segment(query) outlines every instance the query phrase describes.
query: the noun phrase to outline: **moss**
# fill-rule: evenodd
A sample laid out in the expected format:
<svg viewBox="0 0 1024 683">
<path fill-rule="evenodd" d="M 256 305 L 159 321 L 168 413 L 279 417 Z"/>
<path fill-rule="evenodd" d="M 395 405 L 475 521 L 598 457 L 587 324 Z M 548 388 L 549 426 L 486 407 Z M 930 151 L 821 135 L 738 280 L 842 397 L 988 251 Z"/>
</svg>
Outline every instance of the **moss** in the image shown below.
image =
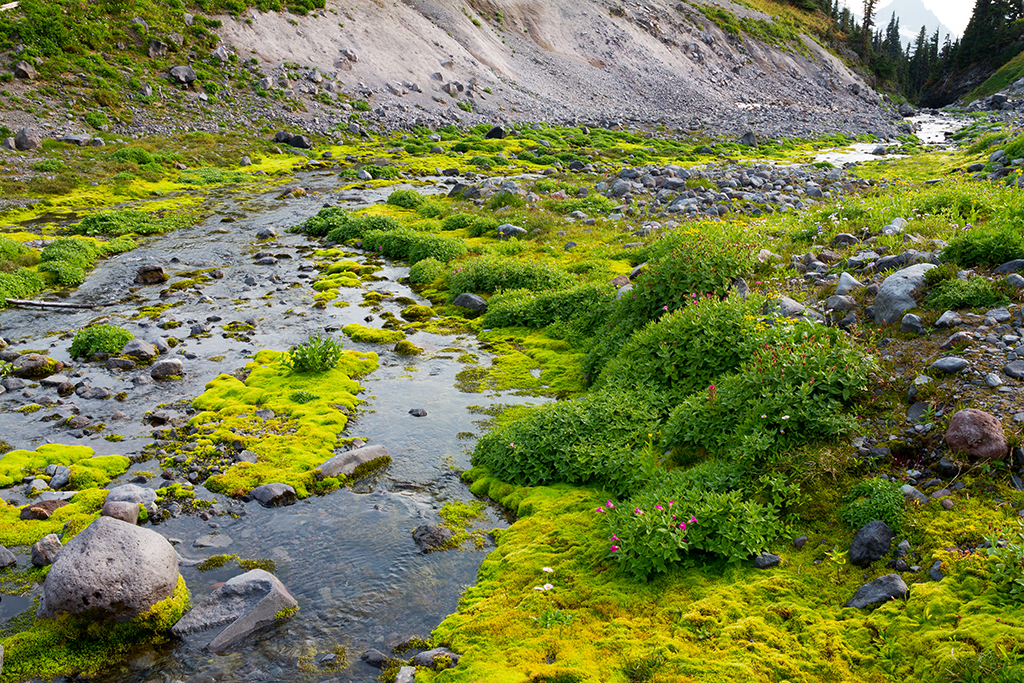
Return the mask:
<svg viewBox="0 0 1024 683">
<path fill-rule="evenodd" d="M 97 518 L 107 495 L 107 490 L 94 488 L 77 492 L 65 506 L 59 508 L 46 520 L 20 520 L 21 507 L 3 503 L 0 507 L 0 543 L 5 546 L 28 545 L 34 543 L 50 533 L 64 533 L 64 543 L 71 538 Z"/>
<path fill-rule="evenodd" d="M 198 571 L 206 571 L 222 567 L 229 562 L 237 560 L 239 556 L 232 554 L 222 554 L 212 556 L 199 563 L 196 567 Z"/>
<path fill-rule="evenodd" d="M 257 463 L 235 463 L 225 473 L 206 480 L 205 487 L 213 491 L 239 496 L 264 483 L 281 482 L 293 486 L 300 497 L 309 496 L 316 480 L 314 469 L 333 456 L 338 438 L 347 425 L 348 413 L 363 401 L 355 397 L 363 388 L 352 378 L 368 373 L 377 367 L 377 354 L 346 351 L 335 368 L 324 373 L 308 374 L 291 373 L 284 363 L 280 352 L 260 351 L 246 367 L 248 375 L 244 383 L 232 375 L 220 375 L 208 384 L 205 392 L 192 403 L 200 412 L 189 423 L 205 432 L 197 443 L 202 446 L 240 442 L 259 456 Z M 296 403 L 290 399 L 299 390 L 319 397 L 304 403 Z M 272 409 L 278 417 L 269 421 L 255 417 L 255 410 Z"/>
<path fill-rule="evenodd" d="M 290 618 L 299 612 L 299 606 L 294 606 L 292 607 L 287 607 L 283 608 L 276 613 L 275 614 L 275 619 L 283 619 Z"/>
<path fill-rule="evenodd" d="M 4 648 L 3 680 L 14 681 L 36 678 L 48 679 L 60 676 L 96 676 L 124 660 L 133 648 L 144 642 L 157 643 L 167 642 L 166 631 L 179 620 L 190 604 L 190 596 L 184 580 L 179 574 L 177 586 L 172 596 L 155 604 L 144 614 L 129 623 L 81 622 L 64 615 L 54 619 L 37 619 L 28 630 L 0 640 Z"/>
<path fill-rule="evenodd" d="M 396 353 L 401 356 L 415 356 L 423 353 L 423 349 L 422 349 L 406 339 L 398 342 L 395 348 Z"/>
<path fill-rule="evenodd" d="M 13 450 L 0 457 L 0 488 L 5 488 L 22 480 L 25 476 L 42 471 L 49 465 L 53 464 L 69 466 L 82 462 L 82 467 L 90 466 L 82 461 L 90 460 L 94 454 L 93 449 L 85 446 L 71 446 L 60 444 L 44 444 L 32 451 L 24 450 Z M 109 466 L 109 461 L 103 464 Z"/>
<path fill-rule="evenodd" d="M 405 339 L 405 334 L 398 330 L 386 330 L 367 327 L 356 323 L 344 326 L 342 331 L 354 341 L 368 343 L 395 343 Z"/>
<path fill-rule="evenodd" d="M 128 457 L 117 455 L 99 456 L 80 461 L 70 466 L 70 485 L 77 489 L 83 489 L 104 486 L 114 478 L 126 472 L 131 463 Z"/>
<path fill-rule="evenodd" d="M 400 314 L 403 319 L 412 322 L 418 322 L 430 319 L 436 315 L 433 309 L 427 306 L 413 304 L 404 308 Z"/>
</svg>

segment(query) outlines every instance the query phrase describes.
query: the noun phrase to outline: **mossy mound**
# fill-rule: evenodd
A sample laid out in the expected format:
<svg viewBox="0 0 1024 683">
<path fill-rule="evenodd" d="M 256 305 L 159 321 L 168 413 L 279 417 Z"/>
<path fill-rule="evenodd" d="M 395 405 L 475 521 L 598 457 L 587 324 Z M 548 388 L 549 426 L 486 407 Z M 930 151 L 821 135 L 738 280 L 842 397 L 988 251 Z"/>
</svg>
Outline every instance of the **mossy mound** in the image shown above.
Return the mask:
<svg viewBox="0 0 1024 683">
<path fill-rule="evenodd" d="M 300 498 L 331 483 L 317 483 L 313 470 L 333 455 L 339 436 L 347 426 L 347 414 L 363 401 L 355 396 L 363 389 L 353 378 L 373 371 L 377 366 L 377 354 L 346 351 L 334 369 L 321 373 L 294 373 L 283 363 L 283 353 L 274 351 L 260 351 L 246 367 L 250 371 L 245 383 L 230 375 L 220 375 L 208 384 L 205 392 L 192 403 L 200 411 L 190 422 L 201 431 L 197 446 L 209 448 L 216 444 L 240 442 L 259 456 L 257 463 L 236 463 L 222 474 L 208 479 L 205 486 L 212 491 L 239 496 L 264 483 L 281 482 L 293 486 Z M 268 420 L 256 416 L 255 412 L 261 409 L 272 409 L 278 417 Z M 301 390 L 312 399 L 299 404 L 290 398 Z"/>
<path fill-rule="evenodd" d="M 405 339 L 405 334 L 398 330 L 387 330 L 367 327 L 356 323 L 353 323 L 344 327 L 342 331 L 354 341 L 368 343 L 395 343 Z"/>
<path fill-rule="evenodd" d="M 22 507 L 8 504 L 0 500 L 0 544 L 6 546 L 31 545 L 50 533 L 63 534 L 64 544 L 97 518 L 108 493 L 105 489 L 93 488 L 77 492 L 67 504 L 55 510 L 47 520 L 20 520 Z"/>
<path fill-rule="evenodd" d="M 75 488 L 87 488 L 106 485 L 113 478 L 125 472 L 131 463 L 127 457 L 117 455 L 93 457 L 94 450 L 84 446 L 71 446 L 59 444 L 43 444 L 33 451 L 23 450 L 11 451 L 0 457 L 0 488 L 8 487 L 30 474 L 42 473 L 49 464 L 65 465 L 71 467 L 71 485 Z"/>
<path fill-rule="evenodd" d="M 403 309 L 400 314 L 403 319 L 412 322 L 418 322 L 428 320 L 436 315 L 433 309 L 427 306 L 413 304 Z"/>
<path fill-rule="evenodd" d="M 413 356 L 423 354 L 423 349 L 419 347 L 407 340 L 398 341 L 394 349 L 395 353 L 401 356 Z"/>
<path fill-rule="evenodd" d="M 184 579 L 179 574 L 177 586 L 172 596 L 155 604 L 144 614 L 129 623 L 96 622 L 76 620 L 66 615 L 53 619 L 36 619 L 29 629 L 0 640 L 4 650 L 3 681 L 18 681 L 30 678 L 49 679 L 61 676 L 97 676 L 123 660 L 135 646 L 147 641 L 156 644 L 168 641 L 168 636 L 164 635 L 181 617 L 190 606 L 190 595 Z"/>
</svg>

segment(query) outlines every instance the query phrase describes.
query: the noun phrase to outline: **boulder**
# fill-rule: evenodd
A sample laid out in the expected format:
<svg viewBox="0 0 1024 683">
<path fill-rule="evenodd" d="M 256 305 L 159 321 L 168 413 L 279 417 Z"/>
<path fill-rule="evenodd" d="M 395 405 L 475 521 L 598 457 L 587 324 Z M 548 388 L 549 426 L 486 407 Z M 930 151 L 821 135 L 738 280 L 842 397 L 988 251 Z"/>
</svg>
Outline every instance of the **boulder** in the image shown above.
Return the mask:
<svg viewBox="0 0 1024 683">
<path fill-rule="evenodd" d="M 63 613 L 129 621 L 145 612 L 156 603 L 172 596 L 178 584 L 178 558 L 173 546 L 159 533 L 102 515 L 68 543 L 58 556 L 46 578 L 37 616 L 51 618 Z"/>
<path fill-rule="evenodd" d="M 960 372 L 969 366 L 969 361 L 960 357 L 952 356 L 946 356 L 938 359 L 930 365 L 930 369 L 934 371 L 946 374 L 955 374 Z"/>
<path fill-rule="evenodd" d="M 481 297 L 475 294 L 467 293 L 463 293 L 456 297 L 452 303 L 457 306 L 475 311 L 484 312 L 487 310 L 487 302 Z"/>
<path fill-rule="evenodd" d="M 30 503 L 21 509 L 20 520 L 47 520 L 58 509 L 67 505 L 67 502 L 62 500 L 41 500 Z"/>
<path fill-rule="evenodd" d="M 146 285 L 162 283 L 169 279 L 169 275 L 163 266 L 157 265 L 146 265 L 137 269 L 134 281 L 135 284 L 142 284 Z"/>
<path fill-rule="evenodd" d="M 121 356 L 128 356 L 135 359 L 145 361 L 151 360 L 157 356 L 158 352 L 155 346 L 148 342 L 137 339 L 133 339 L 124 346 L 121 351 Z"/>
<path fill-rule="evenodd" d="M 399 670 L 395 678 L 395 683 L 414 683 L 415 679 L 416 669 L 414 666 L 402 666 Z"/>
<path fill-rule="evenodd" d="M 63 548 L 58 536 L 55 534 L 49 534 L 31 546 L 31 561 L 34 566 L 41 568 L 53 564 L 56 560 L 58 555 Z"/>
<path fill-rule="evenodd" d="M 739 144 L 750 147 L 757 147 L 757 143 L 756 136 L 753 131 L 747 131 L 740 137 Z"/>
<path fill-rule="evenodd" d="M 17 558 L 11 551 L 4 546 L 0 544 L 0 568 L 4 568 L 16 565 L 17 563 Z"/>
<path fill-rule="evenodd" d="M 101 511 L 101 515 L 114 518 L 128 523 L 133 525 L 137 524 L 140 509 L 138 504 L 132 503 L 125 501 L 106 501 Z"/>
<path fill-rule="evenodd" d="M 42 140 L 41 136 L 37 130 L 31 127 L 27 127 L 19 130 L 15 136 L 15 148 L 19 151 L 30 151 L 38 149 L 42 146 Z"/>
<path fill-rule="evenodd" d="M 157 495 L 155 490 L 135 484 L 123 484 L 110 489 L 106 499 L 106 503 L 119 502 L 125 502 L 133 504 L 137 506 L 142 505 L 151 516 L 157 513 L 156 501 Z"/>
<path fill-rule="evenodd" d="M 381 459 L 391 460 L 388 450 L 382 445 L 372 445 L 352 450 L 336 455 L 319 466 L 318 478 L 322 479 L 341 475 L 350 476 L 360 467 Z"/>
<path fill-rule="evenodd" d="M 40 379 L 61 372 L 64 367 L 63 363 L 50 357 L 34 353 L 28 353 L 20 356 L 13 361 L 12 374 L 16 377 L 27 379 Z"/>
<path fill-rule="evenodd" d="M 170 80 L 174 83 L 185 85 L 189 84 L 195 81 L 197 77 L 196 73 L 192 67 L 187 65 L 178 65 L 170 68 L 169 73 Z"/>
<path fill-rule="evenodd" d="M 863 585 L 844 606 L 861 609 L 872 605 L 881 604 L 893 599 L 904 599 L 909 592 L 906 584 L 898 574 L 887 574 Z"/>
<path fill-rule="evenodd" d="M 291 505 L 297 502 L 297 496 L 294 488 L 288 485 L 281 483 L 270 483 L 256 487 L 249 492 L 249 495 L 264 507 L 275 507 Z"/>
<path fill-rule="evenodd" d="M 950 421 L 945 437 L 947 445 L 955 452 L 959 452 L 975 458 L 986 460 L 998 460 L 1007 456 L 1008 446 L 1001 421 L 989 413 L 975 409 L 963 409 L 954 414 Z"/>
<path fill-rule="evenodd" d="M 25 60 L 21 60 L 14 66 L 14 76 L 19 79 L 28 80 L 35 80 L 38 75 L 33 65 Z"/>
<path fill-rule="evenodd" d="M 763 552 L 754 559 L 754 567 L 758 569 L 766 569 L 778 566 L 781 562 L 781 557 L 777 555 L 766 552 Z"/>
<path fill-rule="evenodd" d="M 499 239 L 509 239 L 513 237 L 521 237 L 526 235 L 527 231 L 523 228 L 512 224 L 506 223 L 497 227 L 497 234 Z"/>
<path fill-rule="evenodd" d="M 296 135 L 289 139 L 287 143 L 289 146 L 300 149 L 310 149 L 314 146 L 311 140 L 308 136 L 302 135 Z"/>
<path fill-rule="evenodd" d="M 888 276 L 883 282 L 874 301 L 875 323 L 887 325 L 899 321 L 906 311 L 917 305 L 913 295 L 924 287 L 924 274 L 936 265 L 923 263 L 913 265 L 902 269 Z"/>
<path fill-rule="evenodd" d="M 859 529 L 851 543 L 848 556 L 851 564 L 862 567 L 880 559 L 888 552 L 895 534 L 885 522 L 879 520 L 875 520 L 868 523 Z"/>
<path fill-rule="evenodd" d="M 390 667 L 396 660 L 375 649 L 369 649 L 362 654 L 360 658 L 363 662 L 372 667 L 383 670 Z"/>
<path fill-rule="evenodd" d="M 438 525 L 422 525 L 413 530 L 413 540 L 421 549 L 424 553 L 442 549 L 447 541 L 454 535 L 448 528 Z"/>
<path fill-rule="evenodd" d="M 254 569 L 229 580 L 219 587 L 205 600 L 184 616 L 172 629 L 173 634 L 180 636 L 207 631 L 225 626 L 206 647 L 211 651 L 221 653 L 239 644 L 256 631 L 275 622 L 285 610 L 291 611 L 297 608 L 297 602 L 284 585 L 275 576 L 261 569 Z"/>
<path fill-rule="evenodd" d="M 495 125 L 486 132 L 485 137 L 487 139 L 502 139 L 506 137 L 506 132 L 503 127 L 499 125 Z"/>
<path fill-rule="evenodd" d="M 433 669 L 442 668 L 450 668 L 456 666 L 460 658 L 459 655 L 446 648 L 440 647 L 419 653 L 412 658 L 412 665 L 419 667 L 424 667 Z"/>
<path fill-rule="evenodd" d="M 166 379 L 173 376 L 180 376 L 184 374 L 183 365 L 180 359 L 173 358 L 161 360 L 154 364 L 150 370 L 150 374 L 153 379 Z"/>
<path fill-rule="evenodd" d="M 274 137 L 274 141 L 278 143 L 286 143 L 291 140 L 295 135 L 287 131 L 282 131 L 277 132 Z"/>
</svg>

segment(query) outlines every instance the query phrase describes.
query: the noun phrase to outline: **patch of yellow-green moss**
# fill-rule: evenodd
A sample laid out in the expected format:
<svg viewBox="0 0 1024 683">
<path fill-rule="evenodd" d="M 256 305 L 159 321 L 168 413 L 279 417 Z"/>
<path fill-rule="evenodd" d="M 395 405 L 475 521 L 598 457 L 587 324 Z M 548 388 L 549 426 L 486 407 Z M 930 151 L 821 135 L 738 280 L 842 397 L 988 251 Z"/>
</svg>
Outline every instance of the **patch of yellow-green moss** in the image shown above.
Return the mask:
<svg viewBox="0 0 1024 683">
<path fill-rule="evenodd" d="M 353 323 L 343 327 L 342 331 L 354 341 L 366 343 L 395 343 L 405 339 L 405 333 L 399 330 L 388 330 L 368 327 L 357 323 Z"/>
<path fill-rule="evenodd" d="M 206 391 L 192 403 L 200 412 L 189 422 L 203 433 L 197 444 L 202 447 L 214 444 L 240 442 L 260 457 L 256 463 L 237 462 L 225 472 L 206 481 L 205 486 L 212 491 L 241 495 L 264 483 L 281 482 L 293 486 L 300 497 L 307 496 L 322 484 L 316 481 L 314 469 L 333 456 L 340 435 L 347 425 L 348 413 L 363 401 L 356 396 L 363 388 L 352 378 L 369 373 L 377 367 L 377 354 L 346 351 L 334 369 L 323 373 L 295 373 L 282 362 L 282 352 L 260 351 L 246 367 L 250 371 L 245 383 L 230 375 L 221 375 L 207 384 Z M 261 409 L 271 409 L 278 416 L 270 421 L 256 417 L 255 412 Z M 290 397 L 301 391 L 316 397 L 304 403 L 294 402 Z"/>
<path fill-rule="evenodd" d="M 401 317 L 406 320 L 412 322 L 419 322 L 428 320 L 436 315 L 433 309 L 427 306 L 416 304 L 412 304 L 403 309 L 400 313 Z"/>
<path fill-rule="evenodd" d="M 97 518 L 108 493 L 105 489 L 93 488 L 77 492 L 69 501 L 68 504 L 56 509 L 47 520 L 20 520 L 22 506 L 11 505 L 0 500 L 0 544 L 5 546 L 28 545 L 36 542 L 50 533 L 64 534 L 65 542 L 82 530 Z"/>
<path fill-rule="evenodd" d="M 69 466 L 72 472 L 72 485 L 77 488 L 104 485 L 127 470 L 130 463 L 125 456 L 107 456 L 93 457 L 94 450 L 85 446 L 72 446 L 60 444 L 44 444 L 31 451 L 25 450 L 13 450 L 0 457 L 0 488 L 8 487 L 30 474 L 40 473 L 50 464 Z"/>
<path fill-rule="evenodd" d="M 423 349 L 419 347 L 407 340 L 403 340 L 398 342 L 394 350 L 399 356 L 415 356 L 423 353 Z"/>
<path fill-rule="evenodd" d="M 0 681 L 20 681 L 32 678 L 49 679 L 60 676 L 96 676 L 123 661 L 133 648 L 144 642 L 158 644 L 168 641 L 166 633 L 184 614 L 190 603 L 190 595 L 184 580 L 180 575 L 173 595 L 155 604 L 145 613 L 130 622 L 88 621 L 77 620 L 65 615 L 52 619 L 36 619 L 29 629 L 0 640 L 4 648 L 4 665 Z"/>
</svg>

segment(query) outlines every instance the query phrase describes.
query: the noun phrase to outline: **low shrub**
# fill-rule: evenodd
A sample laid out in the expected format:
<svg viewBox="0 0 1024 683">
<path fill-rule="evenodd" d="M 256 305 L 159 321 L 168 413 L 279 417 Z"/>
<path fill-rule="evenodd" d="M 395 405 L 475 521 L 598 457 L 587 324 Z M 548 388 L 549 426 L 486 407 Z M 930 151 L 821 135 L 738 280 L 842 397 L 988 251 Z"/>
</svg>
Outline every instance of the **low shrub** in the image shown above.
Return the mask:
<svg viewBox="0 0 1024 683">
<path fill-rule="evenodd" d="M 405 226 L 395 230 L 382 231 L 376 230 L 366 232 L 363 236 L 363 249 L 376 251 L 390 258 L 407 260 L 412 264 L 428 258 L 443 262 L 465 255 L 467 248 L 462 239 L 429 233 L 419 232 Z"/>
<path fill-rule="evenodd" d="M 767 344 L 755 350 L 752 356 L 735 373 L 716 379 L 714 384 L 689 396 L 671 413 L 662 430 L 663 445 L 685 454 L 709 453 L 738 460 L 751 470 L 757 471 L 773 464 L 783 452 L 815 439 L 841 434 L 853 427 L 852 420 L 842 409 L 867 388 L 868 375 L 875 367 L 874 358 L 863 356 L 845 334 L 833 328 L 816 327 L 806 322 L 795 326 L 789 338 L 776 345 Z"/>
<path fill-rule="evenodd" d="M 50 273 L 57 282 L 64 286 L 75 286 L 85 281 L 85 271 L 93 267 L 97 258 L 106 251 L 101 243 L 78 238 L 58 238 L 42 249 L 38 271 Z"/>
<path fill-rule="evenodd" d="M 418 207 L 428 199 L 414 190 L 406 190 L 400 189 L 392 192 L 388 197 L 386 201 L 387 204 L 409 209 L 414 209 Z"/>
<path fill-rule="evenodd" d="M 857 529 L 874 520 L 881 520 L 894 530 L 898 530 L 901 525 L 905 504 L 905 497 L 898 483 L 875 477 L 864 480 L 855 485 L 847 496 L 845 505 L 840 512 L 840 519 L 852 528 Z"/>
<path fill-rule="evenodd" d="M 452 300 L 461 293 L 496 292 L 500 290 L 523 289 L 535 291 L 562 289 L 574 284 L 574 278 L 565 271 L 551 265 L 516 259 L 488 256 L 482 256 L 460 262 L 451 272 L 448 277 L 450 296 Z"/>
<path fill-rule="evenodd" d="M 95 324 L 79 330 L 74 337 L 69 351 L 71 358 L 87 358 L 96 353 L 118 354 L 129 341 L 134 340 L 134 335 L 129 331 L 120 327 L 106 324 Z"/>
<path fill-rule="evenodd" d="M 112 154 L 112 158 L 119 161 L 134 163 L 141 166 L 154 163 L 155 159 L 154 155 L 146 150 L 139 147 L 128 146 L 117 150 Z"/>
<path fill-rule="evenodd" d="M 614 288 L 607 284 L 588 284 L 555 291 L 538 292 L 522 289 L 503 291 L 492 297 L 488 302 L 488 309 L 482 320 L 483 327 L 506 327 L 521 326 L 535 328 L 543 328 L 559 319 L 565 321 L 587 314 L 596 308 L 603 309 L 614 296 L 615 292 Z"/>
<path fill-rule="evenodd" d="M 975 228 L 961 233 L 951 241 L 947 247 L 942 250 L 941 256 L 944 261 L 952 261 L 963 267 L 980 266 L 996 266 L 1011 260 L 1024 258 L 1024 239 L 1018 229 L 1006 228 Z"/>
<path fill-rule="evenodd" d="M 46 285 L 43 277 L 37 271 L 19 268 L 11 272 L 0 272 L 0 306 L 6 306 L 5 298 L 20 299 L 28 297 L 42 290 Z"/>
<path fill-rule="evenodd" d="M 0 235 L 0 268 L 9 267 L 12 265 L 31 265 L 25 261 L 30 259 L 31 251 L 21 243 L 4 235 Z"/>
<path fill-rule="evenodd" d="M 316 215 L 308 219 L 296 229 L 303 232 L 312 237 L 324 237 L 334 230 L 347 225 L 353 220 L 352 213 L 338 207 L 323 207 Z M 339 242 L 344 240 L 332 240 Z"/>
<path fill-rule="evenodd" d="M 409 273 L 409 279 L 412 284 L 428 284 L 443 276 L 447 271 L 446 264 L 434 258 L 429 257 L 420 260 L 411 266 Z"/>
<path fill-rule="evenodd" d="M 370 231 L 385 231 L 396 230 L 402 227 L 398 221 L 391 217 L 378 215 L 360 215 L 343 219 L 339 216 L 333 219 L 339 223 L 326 234 L 326 239 L 330 242 L 341 243 L 360 238 Z"/>
<path fill-rule="evenodd" d="M 472 457 L 473 466 L 485 466 L 499 480 L 521 485 L 535 486 L 561 482 L 577 484 L 594 483 L 620 493 L 634 492 L 655 460 L 642 447 L 654 431 L 658 416 L 651 406 L 650 397 L 640 392 L 619 390 L 615 392 L 595 391 L 579 399 L 545 404 L 530 410 L 514 421 L 499 427 L 479 439 Z"/>
<path fill-rule="evenodd" d="M 303 373 L 321 373 L 326 372 L 334 368 L 344 353 L 341 343 L 328 335 L 319 332 L 309 336 L 307 341 L 294 346 L 284 355 L 283 363 L 294 372 Z"/>
<path fill-rule="evenodd" d="M 173 222 L 166 220 L 157 220 L 151 215 L 137 210 L 127 209 L 110 212 L 101 212 L 87 216 L 79 223 L 70 228 L 73 233 L 81 235 L 98 235 L 119 236 L 133 233 L 138 234 L 157 234 L 162 233 L 174 226 Z"/>
<path fill-rule="evenodd" d="M 1009 298 L 987 279 L 979 276 L 964 280 L 953 277 L 942 282 L 929 293 L 924 302 L 924 307 L 935 310 L 947 310 L 965 308 L 989 308 L 1009 304 Z"/>
<path fill-rule="evenodd" d="M 493 218 L 485 216 L 477 216 L 470 214 L 459 213 L 446 217 L 442 223 L 442 231 L 461 230 L 467 230 L 471 237 L 478 237 L 490 234 L 492 235 L 496 233 L 499 222 Z"/>
</svg>

